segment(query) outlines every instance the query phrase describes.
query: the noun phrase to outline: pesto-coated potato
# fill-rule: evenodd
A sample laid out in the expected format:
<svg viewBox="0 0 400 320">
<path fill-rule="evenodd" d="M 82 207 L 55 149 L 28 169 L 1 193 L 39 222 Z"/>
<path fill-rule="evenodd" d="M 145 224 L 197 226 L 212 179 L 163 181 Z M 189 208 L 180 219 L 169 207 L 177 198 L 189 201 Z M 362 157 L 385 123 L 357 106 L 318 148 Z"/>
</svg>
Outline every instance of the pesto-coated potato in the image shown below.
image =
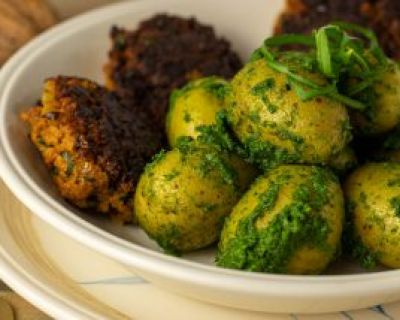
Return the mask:
<svg viewBox="0 0 400 320">
<path fill-rule="evenodd" d="M 365 97 L 359 97 L 370 103 L 372 102 L 371 106 L 364 112 L 351 112 L 351 121 L 357 133 L 366 136 L 382 134 L 388 132 L 396 127 L 400 122 L 400 70 L 398 64 L 394 63 L 391 63 L 388 68 L 375 83 L 372 90 L 365 92 Z"/>
<path fill-rule="evenodd" d="M 400 268 L 400 164 L 396 163 L 371 163 L 358 168 L 348 179 L 345 184 L 345 195 L 347 199 L 353 226 L 354 237 L 365 247 L 369 250 L 371 255 L 377 259 L 382 264 L 392 268 Z"/>
<path fill-rule="evenodd" d="M 182 136 L 188 136 L 194 138 L 198 137 L 197 127 L 201 126 L 214 124 L 217 112 L 223 109 L 224 101 L 224 95 L 226 88 L 229 84 L 225 80 L 215 77 L 211 77 L 193 81 L 181 89 L 175 90 L 171 96 L 169 111 L 167 116 L 166 127 L 168 139 L 170 146 L 174 147 L 178 138 Z"/>
<path fill-rule="evenodd" d="M 308 163 L 312 164 L 325 163 L 335 154 L 344 148 L 351 138 L 348 112 L 341 103 L 325 97 L 318 97 L 305 101 L 301 100 L 285 74 L 277 72 L 270 68 L 264 59 L 249 62 L 234 78 L 231 85 L 232 89 L 227 98 L 227 108 L 232 127 L 237 136 L 256 158 L 262 159 L 268 166 L 268 162 L 277 163 Z M 326 80 L 318 74 L 304 71 L 299 64 L 298 71 L 320 85 L 324 85 Z"/>
<path fill-rule="evenodd" d="M 356 166 L 358 162 L 356 155 L 354 151 L 351 147 L 347 146 L 337 154 L 332 157 L 328 162 L 328 166 L 336 173 L 340 175 L 344 174 L 355 167 L 357 167 Z"/>
<path fill-rule="evenodd" d="M 219 153 L 214 150 L 192 145 L 185 148 L 176 149 L 160 155 L 148 166 L 141 177 L 137 187 L 134 203 L 135 211 L 139 225 L 146 231 L 148 235 L 157 241 L 160 246 L 168 252 L 175 253 L 185 252 L 205 247 L 218 240 L 224 217 L 228 215 L 244 191 L 255 177 L 256 171 L 241 159 L 236 156 Z"/>
<path fill-rule="evenodd" d="M 317 167 L 298 165 L 283 165 L 272 170 L 267 174 L 259 178 L 245 194 L 233 210 L 232 214 L 226 219 L 219 245 L 219 251 L 217 257 L 217 264 L 222 267 L 275 273 L 302 274 L 317 274 L 323 271 L 334 258 L 339 246 L 342 231 L 344 215 L 344 202 L 341 188 L 336 178 L 329 170 Z"/>
</svg>

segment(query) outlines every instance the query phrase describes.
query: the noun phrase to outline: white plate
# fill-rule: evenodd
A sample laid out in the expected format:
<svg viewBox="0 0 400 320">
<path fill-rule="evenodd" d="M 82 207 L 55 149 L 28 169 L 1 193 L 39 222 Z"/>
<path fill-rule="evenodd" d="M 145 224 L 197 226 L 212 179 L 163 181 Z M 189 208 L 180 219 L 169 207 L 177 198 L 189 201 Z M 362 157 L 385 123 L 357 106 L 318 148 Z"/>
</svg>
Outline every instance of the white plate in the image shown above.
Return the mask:
<svg viewBox="0 0 400 320">
<path fill-rule="evenodd" d="M 23 207 L 0 182 L 0 201 L 2 205 L 0 212 L 0 277 L 21 294 L 53 317 L 64 320 L 91 319 L 130 319 L 151 320 L 155 319 L 192 320 L 214 319 L 223 320 L 340 320 L 344 319 L 365 320 L 384 320 L 400 318 L 400 303 L 396 303 L 364 310 L 312 316 L 298 315 L 276 315 L 238 310 L 211 305 L 184 298 L 161 290 L 132 273 L 112 260 L 101 255 L 64 235 L 38 218 Z"/>
<path fill-rule="evenodd" d="M 214 255 L 212 250 L 201 251 L 182 258 L 177 258 L 161 254 L 156 245 L 151 241 L 137 227 L 118 227 L 107 221 L 83 214 L 63 201 L 57 193 L 35 150 L 26 137 L 26 131 L 18 116 L 20 111 L 33 103 L 40 96 L 42 82 L 46 77 L 60 74 L 83 76 L 102 81 L 102 70 L 109 44 L 107 36 L 110 25 L 117 23 L 132 28 L 141 20 L 161 11 L 189 15 L 196 15 L 200 21 L 213 24 L 218 32 L 230 39 L 242 56 L 246 57 L 270 33 L 275 18 L 284 3 L 279 0 L 216 1 L 212 0 L 193 1 L 187 0 L 147 0 L 123 3 L 98 10 L 71 20 L 56 27 L 35 40 L 16 54 L 1 70 L 0 81 L 0 171 L 4 180 L 21 201 L 36 214 L 61 231 L 127 266 L 150 281 L 169 290 L 212 303 L 257 311 L 316 313 L 355 309 L 400 299 L 400 271 L 391 271 L 363 274 L 357 268 L 340 265 L 332 271 L 341 275 L 311 276 L 294 276 L 251 273 L 221 269 L 212 265 Z"/>
</svg>

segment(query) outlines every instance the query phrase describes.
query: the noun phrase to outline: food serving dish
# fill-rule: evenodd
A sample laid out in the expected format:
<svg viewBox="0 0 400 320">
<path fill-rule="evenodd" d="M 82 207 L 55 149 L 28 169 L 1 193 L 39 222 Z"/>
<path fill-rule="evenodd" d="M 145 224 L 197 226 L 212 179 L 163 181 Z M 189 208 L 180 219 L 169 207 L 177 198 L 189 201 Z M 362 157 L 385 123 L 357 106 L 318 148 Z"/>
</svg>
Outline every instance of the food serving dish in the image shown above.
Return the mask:
<svg viewBox="0 0 400 320">
<path fill-rule="evenodd" d="M 293 315 L 285 314 L 280 315 L 240 310 L 207 304 L 170 293 L 155 286 L 139 277 L 114 261 L 73 240 L 28 211 L 11 193 L 4 185 L 0 182 L 0 197 L 3 205 L 0 211 L 1 229 L 0 277 L 14 290 L 51 316 L 57 319 L 156 319 L 165 317 L 165 308 L 168 308 L 169 319 L 186 319 L 189 313 L 194 320 L 209 318 L 239 320 L 244 318 L 254 320 L 286 320 L 293 319 Z M 322 315 L 318 315 L 318 319 L 325 320 L 340 318 L 346 315 L 350 318 L 368 320 L 383 319 L 387 316 L 394 318 L 399 315 L 400 307 L 399 302 L 367 309 Z M 304 320 L 315 320 L 315 315 L 297 317 Z M 66 255 L 60 251 L 60 246 L 70 253 Z M 155 304 L 160 308 L 153 308 Z"/>
<path fill-rule="evenodd" d="M 245 59 L 271 31 L 276 16 L 282 8 L 283 1 L 271 1 L 266 6 L 265 1 L 257 0 L 232 4 L 227 1 L 214 2 L 209 0 L 200 2 L 180 1 L 156 1 L 152 0 L 117 4 L 73 19 L 54 28 L 29 44 L 15 55 L 2 69 L 0 81 L 0 104 L 1 174 L 5 182 L 21 201 L 36 214 L 49 223 L 73 238 L 116 260 L 150 281 L 166 289 L 197 299 L 216 304 L 257 311 L 279 312 L 316 313 L 355 309 L 393 301 L 400 298 L 400 271 L 385 271 L 364 273 L 357 266 L 340 264 L 332 267 L 327 276 L 293 276 L 249 273 L 219 269 L 213 266 L 213 249 L 203 250 L 178 258 L 161 254 L 155 243 L 136 227 L 122 227 L 103 219 L 82 213 L 62 200 L 54 188 L 37 154 L 26 138 L 26 131 L 19 119 L 19 113 L 37 99 L 44 79 L 55 74 L 82 76 L 102 82 L 102 70 L 108 46 L 107 34 L 110 26 L 116 23 L 132 28 L 141 20 L 161 11 L 187 16 L 194 15 L 200 20 L 213 25 L 218 33 L 231 41 L 235 50 Z M 216 10 L 216 6 L 230 9 L 226 10 Z"/>
</svg>

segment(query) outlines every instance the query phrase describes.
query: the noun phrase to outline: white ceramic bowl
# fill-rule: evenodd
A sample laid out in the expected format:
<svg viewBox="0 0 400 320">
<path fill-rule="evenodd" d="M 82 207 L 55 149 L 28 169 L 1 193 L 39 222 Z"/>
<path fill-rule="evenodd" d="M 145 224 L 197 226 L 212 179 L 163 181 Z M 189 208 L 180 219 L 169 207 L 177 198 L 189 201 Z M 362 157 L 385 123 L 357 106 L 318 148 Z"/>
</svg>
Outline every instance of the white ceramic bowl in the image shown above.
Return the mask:
<svg viewBox="0 0 400 320">
<path fill-rule="evenodd" d="M 33 41 L 17 53 L 3 68 L 0 75 L 0 171 L 3 179 L 20 200 L 36 214 L 66 234 L 133 269 L 143 277 L 171 291 L 212 303 L 252 310 L 275 312 L 317 313 L 361 308 L 400 299 L 400 271 L 387 271 L 364 274 L 354 266 L 339 265 L 333 268 L 330 275 L 318 276 L 293 276 L 251 273 L 221 269 L 213 266 L 213 250 L 205 250 L 179 258 L 163 255 L 155 244 L 138 228 L 116 226 L 105 220 L 86 215 L 68 204 L 59 197 L 37 153 L 27 138 L 26 129 L 19 119 L 19 113 L 36 101 L 40 94 L 43 81 L 46 77 L 60 74 L 83 76 L 102 82 L 102 66 L 106 60 L 109 43 L 107 35 L 111 24 L 119 24 L 131 28 L 135 27 L 139 21 L 156 13 L 165 11 L 185 15 L 196 15 L 200 21 L 213 24 L 218 33 L 230 39 L 235 48 L 244 58 L 270 34 L 274 20 L 284 3 L 279 0 L 252 0 L 242 1 L 218 0 L 185 1 L 181 0 L 148 0 L 123 3 L 94 11 L 59 25 Z"/>
</svg>

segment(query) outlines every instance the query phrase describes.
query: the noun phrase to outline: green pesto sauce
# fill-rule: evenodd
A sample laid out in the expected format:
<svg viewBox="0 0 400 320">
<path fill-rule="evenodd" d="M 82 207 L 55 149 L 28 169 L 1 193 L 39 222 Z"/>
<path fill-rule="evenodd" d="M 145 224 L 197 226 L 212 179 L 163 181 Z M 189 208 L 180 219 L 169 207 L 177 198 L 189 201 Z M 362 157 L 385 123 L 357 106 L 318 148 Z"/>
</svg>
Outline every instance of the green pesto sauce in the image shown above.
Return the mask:
<svg viewBox="0 0 400 320">
<path fill-rule="evenodd" d="M 261 82 L 256 85 L 251 89 L 251 93 L 256 96 L 264 96 L 267 90 L 271 89 L 271 88 L 275 87 L 275 79 L 273 78 L 267 78 L 267 79 Z"/>
<path fill-rule="evenodd" d="M 152 159 L 145 167 L 144 171 L 146 174 L 150 174 L 152 169 L 161 161 L 165 158 L 166 154 L 166 152 L 165 150 L 161 150 L 160 152 L 154 155 Z"/>
<path fill-rule="evenodd" d="M 358 261 L 363 268 L 370 270 L 375 269 L 378 263 L 379 253 L 375 253 L 362 244 L 361 240 L 357 238 L 353 240 L 352 249 L 352 254 L 354 258 Z"/>
<path fill-rule="evenodd" d="M 199 88 L 204 89 L 218 99 L 223 101 L 231 89 L 229 83 L 222 79 L 217 77 L 209 77 L 190 82 L 182 88 L 174 90 L 170 96 L 170 110 L 174 109 L 177 99 L 178 99 L 189 94 L 193 90 Z"/>
<path fill-rule="evenodd" d="M 251 89 L 251 93 L 252 95 L 260 97 L 262 101 L 266 107 L 269 112 L 273 114 L 274 113 L 279 109 L 276 105 L 272 104 L 268 97 L 269 96 L 266 96 L 267 91 L 275 87 L 275 82 L 274 78 L 267 78 L 267 79 L 261 82 L 256 85 Z"/>
<path fill-rule="evenodd" d="M 277 146 L 266 141 L 260 141 L 255 135 L 250 136 L 244 141 L 245 151 L 249 162 L 257 165 L 263 170 L 268 170 L 280 164 L 287 163 L 296 163 L 301 162 L 301 153 L 293 153 L 285 148 L 281 148 Z"/>
<path fill-rule="evenodd" d="M 212 170 L 217 170 L 224 183 L 231 185 L 237 185 L 238 174 L 233 168 L 233 167 L 226 162 L 217 152 L 211 151 L 203 155 L 199 166 L 200 172 L 203 177 L 207 176 Z"/>
<path fill-rule="evenodd" d="M 210 143 L 206 144 L 202 143 L 202 139 L 194 140 L 189 137 L 181 137 L 177 139 L 177 148 L 183 156 L 183 162 L 189 155 L 196 155 L 200 157 L 200 162 L 197 167 L 202 177 L 205 177 L 212 172 L 217 172 L 221 179 L 220 183 L 231 185 L 237 190 L 238 188 L 238 174 L 234 168 L 226 161 L 227 154 L 224 149 L 218 148 L 214 144 Z"/>
<path fill-rule="evenodd" d="M 400 218 L 400 197 L 394 197 L 390 199 L 390 204 L 391 206 L 394 210 L 396 216 Z"/>
<path fill-rule="evenodd" d="M 158 244 L 165 252 L 166 253 L 171 255 L 178 256 L 180 255 L 180 251 L 177 248 L 174 242 L 181 237 L 181 233 L 178 227 L 174 225 L 167 225 L 169 226 L 165 226 L 163 230 L 159 231 L 157 235 L 153 236 L 153 238 Z"/>
<path fill-rule="evenodd" d="M 217 258 L 217 264 L 222 267 L 277 273 L 285 273 L 288 263 L 297 250 L 306 244 L 318 247 L 328 252 L 332 250 L 325 242 L 330 229 L 327 221 L 319 215 L 319 211 L 328 203 L 327 183 L 330 178 L 323 169 L 316 168 L 308 181 L 297 188 L 293 194 L 293 201 L 282 209 L 266 227 L 258 229 L 256 225 L 257 220 L 274 208 L 282 184 L 286 183 L 291 177 L 283 175 L 277 178 L 264 193 L 259 196 L 259 202 L 250 214 L 240 222 L 235 237 L 230 240 L 224 248 L 220 248 Z"/>
<path fill-rule="evenodd" d="M 343 233 L 342 238 L 342 246 L 343 252 L 348 254 L 352 256 L 362 267 L 369 270 L 373 269 L 377 266 L 378 262 L 379 253 L 375 253 L 373 252 L 365 246 L 363 244 L 359 236 L 357 236 L 354 229 L 353 220 L 354 212 L 357 206 L 356 202 L 349 200 L 346 203 L 346 214 Z"/>
</svg>

